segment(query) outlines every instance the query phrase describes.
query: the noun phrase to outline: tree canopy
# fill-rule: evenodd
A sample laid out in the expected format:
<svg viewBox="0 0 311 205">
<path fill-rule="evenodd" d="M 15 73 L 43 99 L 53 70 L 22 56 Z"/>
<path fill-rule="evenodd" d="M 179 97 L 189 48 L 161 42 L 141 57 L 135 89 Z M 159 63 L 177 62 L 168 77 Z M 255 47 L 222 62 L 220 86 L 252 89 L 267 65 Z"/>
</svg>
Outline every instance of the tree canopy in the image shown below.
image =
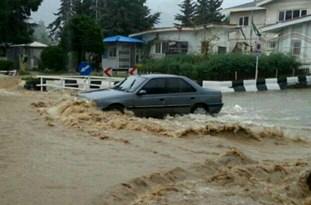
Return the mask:
<svg viewBox="0 0 311 205">
<path fill-rule="evenodd" d="M 132 33 L 139 32 L 144 30 L 151 29 L 155 24 L 159 22 L 160 13 L 151 14 L 150 9 L 146 5 L 146 0 L 106 0 L 99 4 L 99 14 L 100 12 L 99 22 L 102 28 L 105 35 L 127 35 Z"/>
<path fill-rule="evenodd" d="M 73 8 L 73 1 L 71 0 L 61 0 L 60 8 L 59 9 L 57 13 L 55 13 L 56 17 L 56 18 L 48 27 L 48 28 L 50 31 L 50 35 L 53 39 L 58 40 L 59 40 L 62 32 L 64 28 L 65 23 L 69 21 L 70 18 L 74 15 Z"/>
<path fill-rule="evenodd" d="M 61 39 L 61 45 L 65 50 L 70 51 L 77 52 L 79 60 L 84 60 L 85 54 L 87 52 L 98 53 L 102 51 L 103 47 L 101 32 L 99 27 L 93 19 L 84 15 L 79 16 L 74 16 L 65 24 Z"/>
<path fill-rule="evenodd" d="M 59 10 L 56 14 L 56 19 L 49 27 L 51 34 L 55 39 L 59 39 L 64 28 L 65 23 L 70 20 L 73 16 L 80 15 L 84 15 L 89 17 L 93 19 L 100 25 L 103 35 L 126 35 L 148 29 L 151 29 L 159 20 L 160 13 L 151 14 L 150 9 L 146 5 L 146 0 L 82 0 L 61 0 L 61 5 Z"/>
<path fill-rule="evenodd" d="M 181 9 L 181 14 L 176 15 L 174 19 L 178 21 L 179 22 L 175 25 L 185 27 L 190 27 L 194 25 L 194 21 L 195 7 L 196 7 L 195 3 L 191 0 L 184 0 L 179 6 Z"/>
<path fill-rule="evenodd" d="M 223 21 L 224 15 L 221 14 L 221 6 L 223 2 L 223 0 L 198 0 L 197 3 L 195 11 L 195 21 L 196 25 L 205 25 L 211 23 L 219 23 Z"/>
<path fill-rule="evenodd" d="M 31 41 L 32 32 L 33 32 L 31 24 L 27 22 L 27 21 L 31 15 L 31 13 L 37 11 L 41 4 L 42 0 L 0 0 L 0 43 L 26 43 Z"/>
<path fill-rule="evenodd" d="M 51 44 L 52 42 L 50 38 L 49 39 L 49 35 L 45 25 L 43 21 L 39 21 L 33 28 L 34 31 L 32 36 L 34 41 L 38 41 L 45 44 Z"/>
</svg>

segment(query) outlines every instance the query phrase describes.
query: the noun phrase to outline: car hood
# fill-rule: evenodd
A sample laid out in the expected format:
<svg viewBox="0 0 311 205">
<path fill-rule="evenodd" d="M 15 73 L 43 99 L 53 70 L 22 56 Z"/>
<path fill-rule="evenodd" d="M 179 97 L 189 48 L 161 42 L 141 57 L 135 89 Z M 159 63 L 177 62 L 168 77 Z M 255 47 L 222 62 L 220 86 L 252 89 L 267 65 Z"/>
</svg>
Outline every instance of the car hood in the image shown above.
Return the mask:
<svg viewBox="0 0 311 205">
<path fill-rule="evenodd" d="M 119 97 L 125 94 L 125 92 L 112 89 L 108 89 L 106 90 L 100 90 L 87 92 L 81 93 L 80 92 L 79 97 L 83 99 L 94 100 L 94 101 L 107 98 L 112 98 Z"/>
</svg>

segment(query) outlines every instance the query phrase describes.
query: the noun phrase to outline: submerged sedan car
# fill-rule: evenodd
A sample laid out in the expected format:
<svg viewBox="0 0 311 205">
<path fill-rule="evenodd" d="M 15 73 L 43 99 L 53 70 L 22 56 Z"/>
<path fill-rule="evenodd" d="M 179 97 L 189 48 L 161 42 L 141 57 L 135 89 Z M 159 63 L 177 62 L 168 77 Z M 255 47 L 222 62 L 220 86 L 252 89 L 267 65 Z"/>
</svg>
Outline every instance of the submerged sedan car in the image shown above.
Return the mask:
<svg viewBox="0 0 311 205">
<path fill-rule="evenodd" d="M 125 109 L 133 111 L 137 115 L 142 116 L 156 116 L 170 114 L 186 114 L 190 113 L 201 114 L 212 114 L 219 113 L 223 105 L 221 92 L 203 88 L 193 81 L 186 77 L 171 75 L 141 75 L 137 76 L 133 76 L 128 78 L 111 89 L 92 91 L 79 94 L 81 98 L 94 101 L 101 110 L 117 110 L 123 112 Z"/>
</svg>

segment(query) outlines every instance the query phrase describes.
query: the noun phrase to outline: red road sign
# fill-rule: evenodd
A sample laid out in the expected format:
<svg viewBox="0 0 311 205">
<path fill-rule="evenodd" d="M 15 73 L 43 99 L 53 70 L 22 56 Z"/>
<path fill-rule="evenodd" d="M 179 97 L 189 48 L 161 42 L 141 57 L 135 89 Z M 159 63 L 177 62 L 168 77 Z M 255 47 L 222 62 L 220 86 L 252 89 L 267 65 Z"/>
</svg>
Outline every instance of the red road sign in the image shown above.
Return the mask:
<svg viewBox="0 0 311 205">
<path fill-rule="evenodd" d="M 112 77 L 113 73 L 113 69 L 109 67 L 108 68 L 104 68 L 104 73 L 103 71 L 104 75 L 104 76 L 111 77 Z"/>
<path fill-rule="evenodd" d="M 134 68 L 130 68 L 129 71 L 129 75 L 137 75 L 138 73 L 138 72 L 137 68 L 133 67 Z"/>
</svg>

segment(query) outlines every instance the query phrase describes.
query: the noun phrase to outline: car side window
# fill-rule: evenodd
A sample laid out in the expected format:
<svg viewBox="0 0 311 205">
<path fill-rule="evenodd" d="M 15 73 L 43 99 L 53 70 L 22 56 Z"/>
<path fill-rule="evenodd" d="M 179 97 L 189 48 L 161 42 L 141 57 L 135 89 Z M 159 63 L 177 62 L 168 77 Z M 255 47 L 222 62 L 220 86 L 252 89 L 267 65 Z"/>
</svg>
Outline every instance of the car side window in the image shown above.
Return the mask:
<svg viewBox="0 0 311 205">
<path fill-rule="evenodd" d="M 167 92 L 170 93 L 183 93 L 194 92 L 196 91 L 194 87 L 182 79 L 174 78 L 170 78 L 172 79 L 167 79 Z"/>
<path fill-rule="evenodd" d="M 167 93 L 165 86 L 165 79 L 158 78 L 160 79 L 153 79 L 148 82 L 148 83 L 141 89 L 146 91 L 146 94 L 162 94 Z"/>
</svg>

